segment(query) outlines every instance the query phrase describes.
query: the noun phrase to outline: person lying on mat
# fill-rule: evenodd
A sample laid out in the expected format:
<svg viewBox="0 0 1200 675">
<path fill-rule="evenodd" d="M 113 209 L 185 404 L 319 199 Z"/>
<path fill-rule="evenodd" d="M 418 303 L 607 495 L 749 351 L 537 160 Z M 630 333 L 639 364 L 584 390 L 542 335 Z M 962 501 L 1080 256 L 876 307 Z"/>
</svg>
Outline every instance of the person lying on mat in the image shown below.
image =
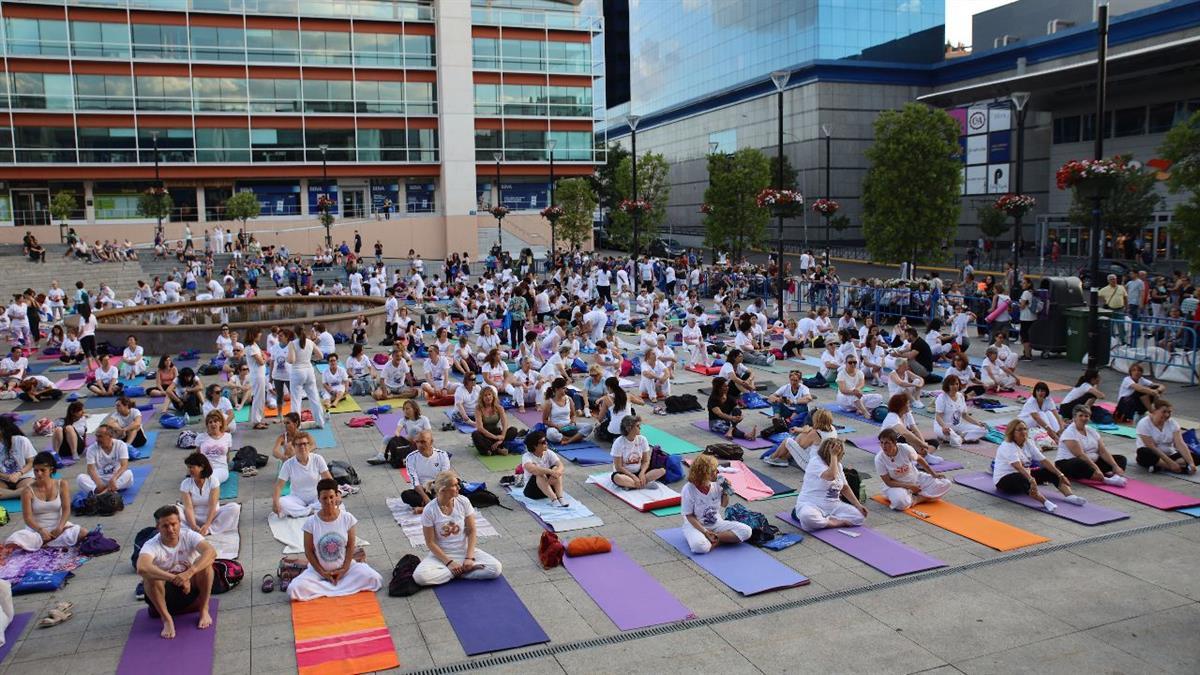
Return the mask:
<svg viewBox="0 0 1200 675">
<path fill-rule="evenodd" d="M 20 381 L 19 387 L 20 393 L 16 396 L 23 401 L 36 402 L 47 400 L 58 400 L 62 398 L 63 392 L 55 387 L 53 382 L 48 378 L 42 375 L 28 375 Z"/>
<path fill-rule="evenodd" d="M 80 491 L 85 494 L 120 491 L 133 484 L 133 476 L 128 467 L 129 457 L 127 443 L 114 439 L 114 431 L 106 425 L 100 425 L 95 432 L 94 441 L 85 451 L 86 471 L 78 475 L 77 484 Z"/>
<path fill-rule="evenodd" d="M 993 464 L 993 483 L 1000 492 L 1007 494 L 1027 494 L 1040 503 L 1047 512 L 1054 512 L 1058 505 L 1044 497 L 1038 488 L 1039 484 L 1054 484 L 1067 502 L 1079 506 L 1086 503 L 1085 499 L 1073 493 L 1069 480 L 1062 470 L 1047 460 L 1030 437 L 1028 425 L 1016 418 L 1007 425 L 1004 442 L 998 447 Z"/>
<path fill-rule="evenodd" d="M 32 483 L 35 477 L 34 470 L 34 460 L 37 453 L 32 442 L 26 437 L 12 417 L 0 417 L 0 499 L 21 499 L 26 487 Z"/>
<path fill-rule="evenodd" d="M 36 551 L 43 547 L 64 548 L 75 545 L 87 533 L 81 527 L 69 522 L 71 497 L 69 483 L 66 479 L 56 479 L 51 476 L 56 469 L 56 460 L 51 453 L 42 451 L 33 456 L 33 479 L 21 493 L 22 514 L 25 527 L 11 534 L 5 541 L 5 545 L 10 551 L 18 548 L 28 551 Z"/>
<path fill-rule="evenodd" d="M 733 489 L 725 479 L 719 476 L 718 463 L 714 457 L 701 454 L 694 459 L 689 469 L 686 483 L 681 492 L 681 510 L 683 517 L 682 531 L 691 551 L 697 554 L 707 554 L 713 547 L 725 544 L 738 544 L 749 539 L 753 530 L 746 524 L 722 518 L 723 509 L 728 506 Z"/>
<path fill-rule="evenodd" d="M 1138 422 L 1136 429 L 1139 447 L 1136 452 L 1136 462 L 1151 472 L 1162 470 L 1178 473 L 1195 474 L 1197 470 L 1197 458 L 1184 441 L 1179 424 L 1171 418 L 1173 414 L 1173 405 L 1165 399 L 1157 398 L 1151 405 L 1150 412 Z"/>
<path fill-rule="evenodd" d="M 151 617 L 160 617 L 163 623 L 161 638 L 172 639 L 176 634 L 173 617 L 199 611 L 198 628 L 207 630 L 212 624 L 209 606 L 213 577 L 212 564 L 216 557 L 215 549 L 196 531 L 183 528 L 176 505 L 161 506 L 154 512 L 157 534 L 147 541 L 141 549 L 136 564 L 137 573 L 141 577 Z"/>
<path fill-rule="evenodd" d="M 826 438 L 837 438 L 838 434 L 834 426 L 832 413 L 823 408 L 818 408 L 811 415 L 811 425 L 790 428 L 790 435 L 781 442 L 773 453 L 762 460 L 769 465 L 786 468 L 789 464 L 789 456 L 800 467 L 806 466 L 813 453 Z M 848 475 L 856 489 L 855 479 Z"/>
<path fill-rule="evenodd" d="M 1128 459 L 1122 455 L 1112 455 L 1106 448 L 1098 431 L 1087 426 L 1092 416 L 1090 405 L 1079 404 L 1075 409 L 1071 422 L 1062 432 L 1058 440 L 1055 466 L 1071 479 L 1092 479 L 1116 486 L 1123 486 L 1127 483 L 1124 474 Z"/>
<path fill-rule="evenodd" d="M 967 411 L 967 403 L 960 389 L 961 384 L 956 376 L 947 376 L 941 386 L 942 391 L 938 395 L 935 401 L 935 417 L 933 426 L 936 438 L 941 441 L 948 441 L 952 447 L 959 447 L 965 442 L 975 442 L 987 435 L 987 425 L 973 418 Z"/>
<path fill-rule="evenodd" d="M 447 470 L 438 474 L 434 481 L 437 500 L 422 512 L 422 526 L 424 538 L 429 553 L 413 572 L 413 581 L 422 586 L 432 586 L 444 584 L 456 578 L 479 580 L 492 579 L 501 576 L 502 566 L 497 559 L 476 547 L 477 530 L 474 509 L 467 498 L 459 494 L 459 477 L 452 471 Z"/>
<path fill-rule="evenodd" d="M 887 402 L 888 412 L 881 424 L 881 428 L 894 431 L 897 435 L 900 442 L 910 445 L 923 457 L 932 464 L 942 463 L 943 459 L 933 454 L 934 446 L 925 440 L 910 408 L 910 400 L 906 394 L 894 394 Z"/>
<path fill-rule="evenodd" d="M 575 421 L 576 412 L 574 401 L 567 391 L 568 380 L 559 377 L 552 382 L 546 394 L 545 401 L 542 407 L 542 423 L 546 426 L 545 435 L 549 441 L 559 445 L 563 445 L 579 442 L 591 434 L 594 428 L 594 424 Z"/>
<path fill-rule="evenodd" d="M 284 462 L 280 469 L 273 493 L 273 512 L 280 517 L 305 517 L 313 513 L 321 507 L 316 486 L 321 479 L 332 479 L 325 459 L 320 455 L 313 452 L 315 442 L 308 432 L 300 432 L 293 442 L 296 454 Z M 291 490 L 289 495 L 283 496 L 282 489 L 290 480 Z"/>
<path fill-rule="evenodd" d="M 808 406 L 814 399 L 809 389 L 803 383 L 800 371 L 794 369 L 789 372 L 788 383 L 780 387 L 772 394 L 767 397 L 767 401 L 773 405 L 773 414 L 783 419 L 789 427 L 803 424 L 808 421 L 809 411 Z"/>
<path fill-rule="evenodd" d="M 712 389 L 706 406 L 708 410 L 708 426 L 710 431 L 723 435 L 729 439 L 737 438 L 756 439 L 758 434 L 757 425 L 753 425 L 750 431 L 746 432 L 739 428 L 744 418 L 742 409 L 739 403 L 739 397 L 730 384 L 725 378 L 718 376 L 712 379 L 711 384 Z"/>
<path fill-rule="evenodd" d="M 931 468 L 930 464 L 910 444 L 899 442 L 900 436 L 891 428 L 885 428 L 877 435 L 882 450 L 875 455 L 874 464 L 885 486 L 883 494 L 893 510 L 903 511 L 916 504 L 939 499 L 949 491 L 952 482 L 940 473 Z"/>
<path fill-rule="evenodd" d="M 509 454 L 506 444 L 517 437 L 517 428 L 508 425 L 507 413 L 500 403 L 496 389 L 489 385 L 483 385 L 480 389 L 480 393 L 476 411 L 476 424 L 471 436 L 474 447 L 482 455 L 505 455 Z"/>
<path fill-rule="evenodd" d="M 566 508 L 571 505 L 566 501 L 563 480 L 565 466 L 560 457 L 549 448 L 545 432 L 538 430 L 528 432 L 525 438 L 526 451 L 522 456 L 521 463 L 527 478 L 523 493 L 527 498 L 537 500 L 549 498 L 552 505 Z"/>
<path fill-rule="evenodd" d="M 662 468 L 650 469 L 651 452 L 648 441 L 641 433 L 641 418 L 636 415 L 630 415 L 623 418 L 620 423 L 621 435 L 612 443 L 613 471 L 610 477 L 615 485 L 627 489 L 640 489 L 648 487 L 650 483 L 663 477 L 666 470 Z"/>
<path fill-rule="evenodd" d="M 756 391 L 756 386 L 753 373 L 743 363 L 743 353 L 738 349 L 732 349 L 726 355 L 725 362 L 718 373 L 719 377 L 724 378 L 738 393 Z"/>
<path fill-rule="evenodd" d="M 354 560 L 356 545 L 356 518 L 342 506 L 337 481 L 327 477 L 317 482 L 316 489 L 319 499 L 319 510 L 309 516 L 303 525 L 305 557 L 309 566 L 288 585 L 289 597 L 294 601 L 307 601 L 322 597 L 334 597 L 352 595 L 361 591 L 376 592 L 382 585 L 382 576 L 366 563 Z"/>
<path fill-rule="evenodd" d="M 128 396 L 122 396 L 117 399 L 114 412 L 110 413 L 103 423 L 108 426 L 114 431 L 117 438 L 124 441 L 130 446 L 139 448 L 145 445 L 147 439 L 142 424 L 142 415 L 140 410 L 134 406 L 133 401 Z"/>
<path fill-rule="evenodd" d="M 411 488 L 403 491 L 400 496 L 402 501 L 413 508 L 414 513 L 421 514 L 423 510 L 436 496 L 434 481 L 439 474 L 451 469 L 449 454 L 434 447 L 434 438 L 431 430 L 423 430 L 416 435 L 414 442 L 415 449 L 406 456 L 404 464 L 409 476 Z"/>
<path fill-rule="evenodd" d="M 793 516 L 804 530 L 809 532 L 826 528 L 849 527 L 862 525 L 868 512 L 865 506 L 859 502 L 856 492 L 851 489 L 842 465 L 844 445 L 840 439 L 829 438 L 822 441 L 818 449 L 811 457 L 805 469 L 805 476 L 793 510 Z"/>
<path fill-rule="evenodd" d="M 837 375 L 836 382 L 838 388 L 836 399 L 838 406 L 850 412 L 855 413 L 866 419 L 871 419 L 873 409 L 882 403 L 882 397 L 877 394 L 864 393 L 865 379 L 864 373 L 858 369 L 858 357 L 852 353 L 845 360 L 844 365 Z"/>
<path fill-rule="evenodd" d="M 184 461 L 188 477 L 181 482 L 179 508 L 184 526 L 205 536 L 212 534 L 220 534 L 237 530 L 240 517 L 241 504 L 235 502 L 219 503 L 221 483 L 213 474 L 213 468 L 208 458 L 201 452 L 197 451 L 187 456 Z"/>
<path fill-rule="evenodd" d="M 985 356 L 981 369 L 981 378 L 987 392 L 1014 392 L 1019 381 L 1013 370 L 1000 361 L 998 349 L 994 346 L 990 346 L 986 349 Z"/>
<path fill-rule="evenodd" d="M 1126 423 L 1131 422 L 1139 415 L 1149 413 L 1153 408 L 1154 402 L 1165 393 L 1165 385 L 1154 382 L 1148 378 L 1144 377 L 1144 365 L 1139 362 L 1131 365 L 1127 376 L 1121 382 L 1118 393 L 1118 400 L 1113 419 L 1118 423 Z"/>
<path fill-rule="evenodd" d="M 1045 382 L 1038 381 L 1034 386 L 1032 396 L 1026 400 L 1019 415 L 1020 419 L 1026 423 L 1035 435 L 1036 441 L 1040 435 L 1049 439 L 1049 445 L 1058 445 L 1060 441 L 1060 434 L 1066 426 L 1058 414 L 1058 406 L 1050 395 L 1049 388 Z"/>
</svg>

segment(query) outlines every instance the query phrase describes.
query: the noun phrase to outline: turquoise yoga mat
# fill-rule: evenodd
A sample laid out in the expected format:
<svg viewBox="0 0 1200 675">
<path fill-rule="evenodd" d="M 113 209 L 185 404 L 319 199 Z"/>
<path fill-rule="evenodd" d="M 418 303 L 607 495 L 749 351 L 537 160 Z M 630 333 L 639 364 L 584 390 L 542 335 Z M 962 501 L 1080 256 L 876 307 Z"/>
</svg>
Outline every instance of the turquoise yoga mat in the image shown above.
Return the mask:
<svg viewBox="0 0 1200 675">
<path fill-rule="evenodd" d="M 641 426 L 642 435 L 646 437 L 649 444 L 661 446 L 664 452 L 669 455 L 681 455 L 699 452 L 703 449 L 694 444 L 655 427 L 644 422 Z"/>
</svg>

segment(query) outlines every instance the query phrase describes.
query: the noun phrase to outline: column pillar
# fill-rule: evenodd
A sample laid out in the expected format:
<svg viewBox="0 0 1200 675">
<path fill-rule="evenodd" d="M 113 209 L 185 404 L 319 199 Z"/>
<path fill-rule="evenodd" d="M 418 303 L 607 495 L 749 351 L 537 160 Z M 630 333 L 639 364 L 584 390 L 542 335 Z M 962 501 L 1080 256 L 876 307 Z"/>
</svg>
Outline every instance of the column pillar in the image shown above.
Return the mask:
<svg viewBox="0 0 1200 675">
<path fill-rule="evenodd" d="M 301 178 L 300 181 L 300 190 L 301 194 L 300 203 L 300 215 L 304 217 L 309 216 L 309 183 L 308 179 Z"/>
<path fill-rule="evenodd" d="M 195 187 L 196 193 L 196 198 L 198 222 L 203 223 L 207 222 L 206 204 L 205 195 L 206 191 L 204 187 L 200 186 Z"/>
<path fill-rule="evenodd" d="M 94 203 L 94 181 L 84 181 L 84 193 L 85 219 L 88 224 L 95 224 L 96 219 L 95 217 L 96 211 Z"/>
</svg>

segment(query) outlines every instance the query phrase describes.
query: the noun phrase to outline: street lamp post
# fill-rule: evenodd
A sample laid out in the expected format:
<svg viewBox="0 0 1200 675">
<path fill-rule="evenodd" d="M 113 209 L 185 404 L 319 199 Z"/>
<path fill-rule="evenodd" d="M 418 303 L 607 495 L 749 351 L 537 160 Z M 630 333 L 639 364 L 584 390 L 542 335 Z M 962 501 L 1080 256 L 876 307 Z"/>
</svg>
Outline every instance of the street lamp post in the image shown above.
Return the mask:
<svg viewBox="0 0 1200 675">
<path fill-rule="evenodd" d="M 640 120 L 640 115 L 627 115 L 626 119 L 631 129 L 631 147 L 632 201 L 636 204 L 638 200 L 639 190 L 637 172 L 637 147 L 636 143 L 637 133 L 637 127 Z M 638 288 L 637 277 L 637 266 L 639 247 L 640 210 L 635 206 L 632 213 L 633 225 L 633 236 L 631 250 L 632 269 L 630 274 L 635 278 L 634 288 Z"/>
<path fill-rule="evenodd" d="M 823 123 L 821 127 L 825 140 L 825 199 L 831 199 L 831 147 L 832 127 Z M 830 217 L 825 217 L 825 243 L 824 264 L 827 269 L 830 262 Z"/>
<path fill-rule="evenodd" d="M 1101 350 L 1102 341 L 1108 339 L 1108 335 L 1101 335 L 1099 328 L 1098 301 L 1098 290 L 1100 286 L 1100 249 L 1103 244 L 1102 237 L 1101 207 L 1102 197 L 1098 193 L 1093 199 L 1093 220 L 1091 230 L 1089 314 L 1088 323 L 1089 349 L 1088 368 L 1096 368 L 1103 364 L 1097 364 Z M 1109 26 L 1109 8 L 1107 4 L 1102 4 L 1097 7 L 1097 36 L 1096 107 L 1094 129 L 1094 160 L 1101 160 L 1103 156 L 1104 123 L 1107 73 L 1107 46 Z"/>
<path fill-rule="evenodd" d="M 784 128 L 784 90 L 790 78 L 790 71 L 786 70 L 771 72 L 771 79 L 777 90 L 777 158 L 776 189 L 782 192 L 785 188 L 784 183 L 783 156 Z M 777 284 L 778 320 L 781 325 L 784 321 L 785 310 L 784 301 L 784 252 L 783 235 L 784 213 L 782 208 L 777 208 Z"/>
<path fill-rule="evenodd" d="M 550 188 L 549 195 L 550 199 L 549 207 L 555 207 L 555 185 L 554 162 L 554 153 L 557 143 L 557 138 L 551 138 L 547 141 L 549 160 Z M 551 237 L 550 268 L 553 269 L 556 257 L 556 227 L 557 217 L 550 220 L 551 228 Z"/>
<path fill-rule="evenodd" d="M 323 192 L 326 199 L 332 202 L 329 192 L 327 165 L 327 156 L 328 144 L 321 144 L 319 148 L 321 152 L 323 173 Z M 331 224 L 331 219 L 327 218 L 323 218 L 326 234 L 325 240 L 327 249 L 332 247 Z"/>
<path fill-rule="evenodd" d="M 501 161 L 504 155 L 500 152 L 494 152 L 494 157 L 496 168 L 496 207 L 503 206 L 502 196 L 501 175 Z M 493 212 L 497 219 L 498 235 L 498 244 L 499 245 L 501 257 L 503 253 L 503 214 L 493 208 Z"/>
<path fill-rule="evenodd" d="M 1015 183 L 1013 192 L 1018 195 L 1022 194 L 1024 155 L 1024 136 L 1027 105 L 1032 95 L 1028 92 L 1012 92 L 1010 98 L 1017 112 L 1017 134 Z M 1013 275 L 1010 298 L 1020 298 L 1020 257 L 1022 245 L 1023 226 L 1022 222 L 1023 214 L 1019 213 L 1014 218 Z"/>
<path fill-rule="evenodd" d="M 155 174 L 155 181 L 157 190 L 155 196 L 155 203 L 157 219 L 156 234 L 156 243 L 163 240 L 162 205 L 162 195 L 165 190 L 160 177 L 159 150 L 158 140 L 160 131 L 156 130 L 150 132 L 153 143 Z"/>
</svg>

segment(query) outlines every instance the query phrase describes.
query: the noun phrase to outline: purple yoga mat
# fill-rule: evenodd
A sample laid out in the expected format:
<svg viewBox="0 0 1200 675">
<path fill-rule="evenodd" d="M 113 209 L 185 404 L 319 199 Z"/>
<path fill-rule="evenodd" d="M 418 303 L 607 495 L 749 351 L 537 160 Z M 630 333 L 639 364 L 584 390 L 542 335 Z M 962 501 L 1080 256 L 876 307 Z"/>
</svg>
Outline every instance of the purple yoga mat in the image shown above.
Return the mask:
<svg viewBox="0 0 1200 675">
<path fill-rule="evenodd" d="M 435 588 L 435 593 L 467 656 L 516 648 L 529 645 L 549 642 L 549 638 L 504 578 L 486 580 L 458 579 Z"/>
<path fill-rule="evenodd" d="M 4 633 L 5 637 L 5 644 L 0 647 L 0 665 L 4 660 L 16 644 L 26 627 L 33 619 L 33 612 L 20 613 L 15 615 Z"/>
<path fill-rule="evenodd" d="M 811 536 L 821 540 L 868 565 L 892 577 L 945 567 L 946 563 L 913 548 L 896 541 L 868 527 L 861 526 L 846 528 L 831 528 L 810 532 Z M 775 514 L 777 518 L 799 529 L 800 525 L 788 511 Z M 860 536 L 854 537 L 842 533 L 846 531 L 856 533 Z"/>
<path fill-rule="evenodd" d="M 1134 501 L 1155 508 L 1163 510 L 1169 510 L 1200 505 L 1200 499 L 1130 478 L 1126 477 L 1127 484 L 1123 487 L 1110 486 L 1101 482 L 1090 480 L 1082 480 L 1078 481 L 1098 490 Z"/>
<path fill-rule="evenodd" d="M 403 418 L 403 412 L 393 412 L 376 416 L 376 420 L 375 427 L 380 434 L 385 438 L 389 438 L 394 434 L 397 423 Z"/>
<path fill-rule="evenodd" d="M 723 435 L 710 431 L 707 420 L 697 420 L 691 424 L 697 428 L 717 436 L 725 442 L 731 442 L 749 450 L 760 449 L 774 447 L 776 444 L 766 439 L 760 437 L 753 440 L 734 438 L 729 440 Z"/>
<path fill-rule="evenodd" d="M 566 556 L 562 559 L 564 567 L 620 630 L 624 631 L 694 618 L 694 614 L 657 581 L 654 577 L 630 558 L 614 543 L 611 552 L 577 557 Z"/>
<path fill-rule="evenodd" d="M 524 412 L 513 410 L 507 410 L 509 416 L 517 418 L 528 427 L 532 428 L 536 424 L 542 422 L 543 412 L 538 409 L 527 408 Z"/>
<path fill-rule="evenodd" d="M 654 530 L 657 535 L 695 563 L 731 588 L 746 596 L 754 595 L 762 592 L 808 584 L 810 580 L 761 550 L 748 544 L 724 545 L 713 548 L 708 554 L 695 554 L 690 550 L 681 528 Z"/>
<path fill-rule="evenodd" d="M 1052 515 L 1090 526 L 1129 518 L 1127 514 L 1090 503 L 1078 506 L 1067 503 L 1051 486 L 1041 488 L 1050 491 L 1044 495 L 1058 506 Z M 1010 495 L 999 492 L 994 486 L 991 474 L 980 472 L 955 475 L 954 482 L 1027 507 L 1045 512 L 1041 504 L 1026 494 Z"/>
<path fill-rule="evenodd" d="M 72 378 L 64 378 L 53 384 L 55 387 L 61 391 L 71 391 L 81 389 L 84 385 L 86 381 L 82 378 L 76 379 Z"/>
<path fill-rule="evenodd" d="M 172 641 L 160 638 L 162 623 L 160 619 L 150 618 L 148 608 L 137 611 L 115 675 L 141 675 L 152 672 L 161 672 L 164 664 L 170 663 L 172 675 L 211 675 L 213 669 L 214 651 L 218 620 L 218 599 L 214 598 L 210 600 L 210 613 L 213 619 L 213 625 L 201 631 L 197 626 L 198 614 L 192 613 L 174 617 L 176 636 Z"/>
<path fill-rule="evenodd" d="M 880 443 L 876 437 L 866 436 L 862 436 L 847 439 L 849 443 L 873 455 L 877 454 L 882 451 Z M 963 469 L 964 465 L 956 462 L 948 461 L 944 461 L 940 463 L 930 465 L 932 469 L 938 472 L 943 472 Z"/>
</svg>

